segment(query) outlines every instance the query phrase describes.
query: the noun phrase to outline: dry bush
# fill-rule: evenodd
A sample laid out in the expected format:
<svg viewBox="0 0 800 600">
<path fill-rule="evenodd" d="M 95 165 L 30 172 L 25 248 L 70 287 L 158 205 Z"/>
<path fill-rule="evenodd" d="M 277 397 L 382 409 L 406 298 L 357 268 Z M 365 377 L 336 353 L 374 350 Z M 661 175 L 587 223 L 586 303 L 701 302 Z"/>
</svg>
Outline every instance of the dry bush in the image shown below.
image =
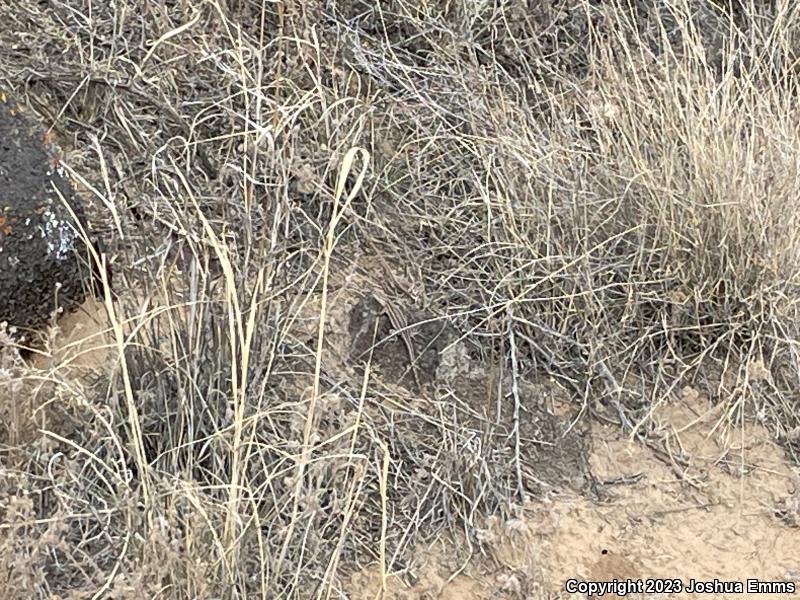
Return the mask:
<svg viewBox="0 0 800 600">
<path fill-rule="evenodd" d="M 732 418 L 756 415 L 781 436 L 797 426 L 798 196 L 795 57 L 798 14 L 789 2 L 741 4 L 727 11 L 708 2 L 520 2 L 307 2 L 96 3 L 71 1 L 0 8 L 8 51 L 0 60 L 5 83 L 53 123 L 67 152 L 65 163 L 95 203 L 95 228 L 107 237 L 115 267 L 115 296 L 107 298 L 115 356 L 114 367 L 92 386 L 76 387 L 66 369 L 49 374 L 56 390 L 32 400 L 59 411 L 61 428 L 16 451 L 18 467 L 3 466 L 5 520 L 0 556 L 20 597 L 341 597 L 342 578 L 359 564 L 378 561 L 391 571 L 413 565 L 412 548 L 446 524 L 473 533 L 479 514 L 509 509 L 536 477 L 519 446 L 520 380 L 554 379 L 574 396 L 576 421 L 592 412 L 648 439 L 648 412 L 691 378 L 707 381 Z M 511 376 L 499 379 L 498 404 L 516 430 L 469 420 L 460 404 L 445 396 L 414 403 L 378 376 L 366 380 L 323 361 L 325 337 L 297 333 L 304 306 L 316 301 L 324 325 L 327 295 L 364 255 L 377 263 L 405 267 L 414 306 L 455 327 L 476 363 L 498 362 Z"/>
</svg>

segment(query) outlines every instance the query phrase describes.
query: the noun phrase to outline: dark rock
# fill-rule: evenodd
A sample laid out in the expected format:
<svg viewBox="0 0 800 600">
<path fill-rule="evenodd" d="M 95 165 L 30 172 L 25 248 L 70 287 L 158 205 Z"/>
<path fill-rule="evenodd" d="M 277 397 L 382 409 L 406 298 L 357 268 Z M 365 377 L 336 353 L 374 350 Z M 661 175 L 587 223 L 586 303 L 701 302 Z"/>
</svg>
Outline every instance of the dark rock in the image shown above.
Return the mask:
<svg viewBox="0 0 800 600">
<path fill-rule="evenodd" d="M 88 253 L 74 219 L 63 203 L 68 203 L 85 230 L 86 223 L 81 203 L 52 153 L 48 150 L 46 136 L 33 120 L 26 117 L 22 108 L 0 92 L 0 322 L 23 328 L 40 326 L 48 321 L 54 310 L 60 307 L 66 310 L 74 309 L 84 300 L 92 280 L 92 271 Z"/>
</svg>

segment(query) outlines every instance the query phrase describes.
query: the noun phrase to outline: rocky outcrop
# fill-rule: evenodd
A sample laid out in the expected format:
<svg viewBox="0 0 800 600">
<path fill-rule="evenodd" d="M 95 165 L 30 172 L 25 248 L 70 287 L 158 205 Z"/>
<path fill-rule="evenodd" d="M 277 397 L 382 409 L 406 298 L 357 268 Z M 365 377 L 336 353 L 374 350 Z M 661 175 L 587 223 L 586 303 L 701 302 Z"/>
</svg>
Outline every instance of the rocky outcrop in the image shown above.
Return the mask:
<svg viewBox="0 0 800 600">
<path fill-rule="evenodd" d="M 44 131 L 25 115 L 21 107 L 0 92 L 0 321 L 21 328 L 37 327 L 47 322 L 57 308 L 73 309 L 83 301 L 92 283 L 92 271 L 88 253 L 73 216 L 64 203 L 68 203 L 78 220 L 85 226 L 84 212 L 80 201 L 48 146 Z"/>
</svg>

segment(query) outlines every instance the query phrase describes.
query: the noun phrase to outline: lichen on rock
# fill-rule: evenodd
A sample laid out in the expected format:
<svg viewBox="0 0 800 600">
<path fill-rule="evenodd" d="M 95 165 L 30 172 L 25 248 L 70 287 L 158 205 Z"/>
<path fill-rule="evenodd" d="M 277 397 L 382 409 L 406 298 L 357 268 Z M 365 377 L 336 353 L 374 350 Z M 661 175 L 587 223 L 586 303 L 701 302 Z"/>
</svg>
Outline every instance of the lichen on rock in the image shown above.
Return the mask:
<svg viewBox="0 0 800 600">
<path fill-rule="evenodd" d="M 84 300 L 92 275 L 87 251 L 74 218 L 85 228 L 84 211 L 80 200 L 48 147 L 46 136 L 33 120 L 25 115 L 23 109 L 0 92 L 0 321 L 16 327 L 37 327 L 47 322 L 54 311 L 60 308 L 71 310 Z"/>
</svg>

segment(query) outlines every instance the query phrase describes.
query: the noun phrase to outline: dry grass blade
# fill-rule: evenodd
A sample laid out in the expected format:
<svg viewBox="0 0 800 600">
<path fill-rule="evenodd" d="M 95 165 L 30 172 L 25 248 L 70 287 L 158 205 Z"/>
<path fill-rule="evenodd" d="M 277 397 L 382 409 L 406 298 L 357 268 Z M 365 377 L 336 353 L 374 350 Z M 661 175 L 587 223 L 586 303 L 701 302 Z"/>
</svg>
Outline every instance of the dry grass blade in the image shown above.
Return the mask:
<svg viewBox="0 0 800 600">
<path fill-rule="evenodd" d="M 683 484 L 700 487 L 684 450 L 655 418 L 688 385 L 699 388 L 720 411 L 714 435 L 744 434 L 747 422 L 759 421 L 797 461 L 800 421 L 800 148 L 799 6 L 788 0 L 760 2 L 550 0 L 546 2 L 247 0 L 179 2 L 61 0 L 0 6 L 1 84 L 44 123 L 63 148 L 62 165 L 82 192 L 106 251 L 89 250 L 104 283 L 108 326 L 60 363 L 50 350 L 58 328 L 42 333 L 42 349 L 11 329 L 0 332 L 0 407 L 0 533 L 0 587 L 16 598 L 345 598 L 353 572 L 375 573 L 382 594 L 395 576 L 413 578 L 421 547 L 448 529 L 462 543 L 451 580 L 462 571 L 465 558 L 484 552 L 480 523 L 486 515 L 514 515 L 518 506 L 557 487 L 597 496 L 588 458 L 589 423 L 611 425 L 654 451 Z M 88 350 L 104 350 L 110 360 L 79 370 Z M 42 370 L 23 361 L 19 346 L 51 361 Z M 554 390 L 567 399 L 562 414 L 549 410 L 545 396 Z"/>
</svg>

